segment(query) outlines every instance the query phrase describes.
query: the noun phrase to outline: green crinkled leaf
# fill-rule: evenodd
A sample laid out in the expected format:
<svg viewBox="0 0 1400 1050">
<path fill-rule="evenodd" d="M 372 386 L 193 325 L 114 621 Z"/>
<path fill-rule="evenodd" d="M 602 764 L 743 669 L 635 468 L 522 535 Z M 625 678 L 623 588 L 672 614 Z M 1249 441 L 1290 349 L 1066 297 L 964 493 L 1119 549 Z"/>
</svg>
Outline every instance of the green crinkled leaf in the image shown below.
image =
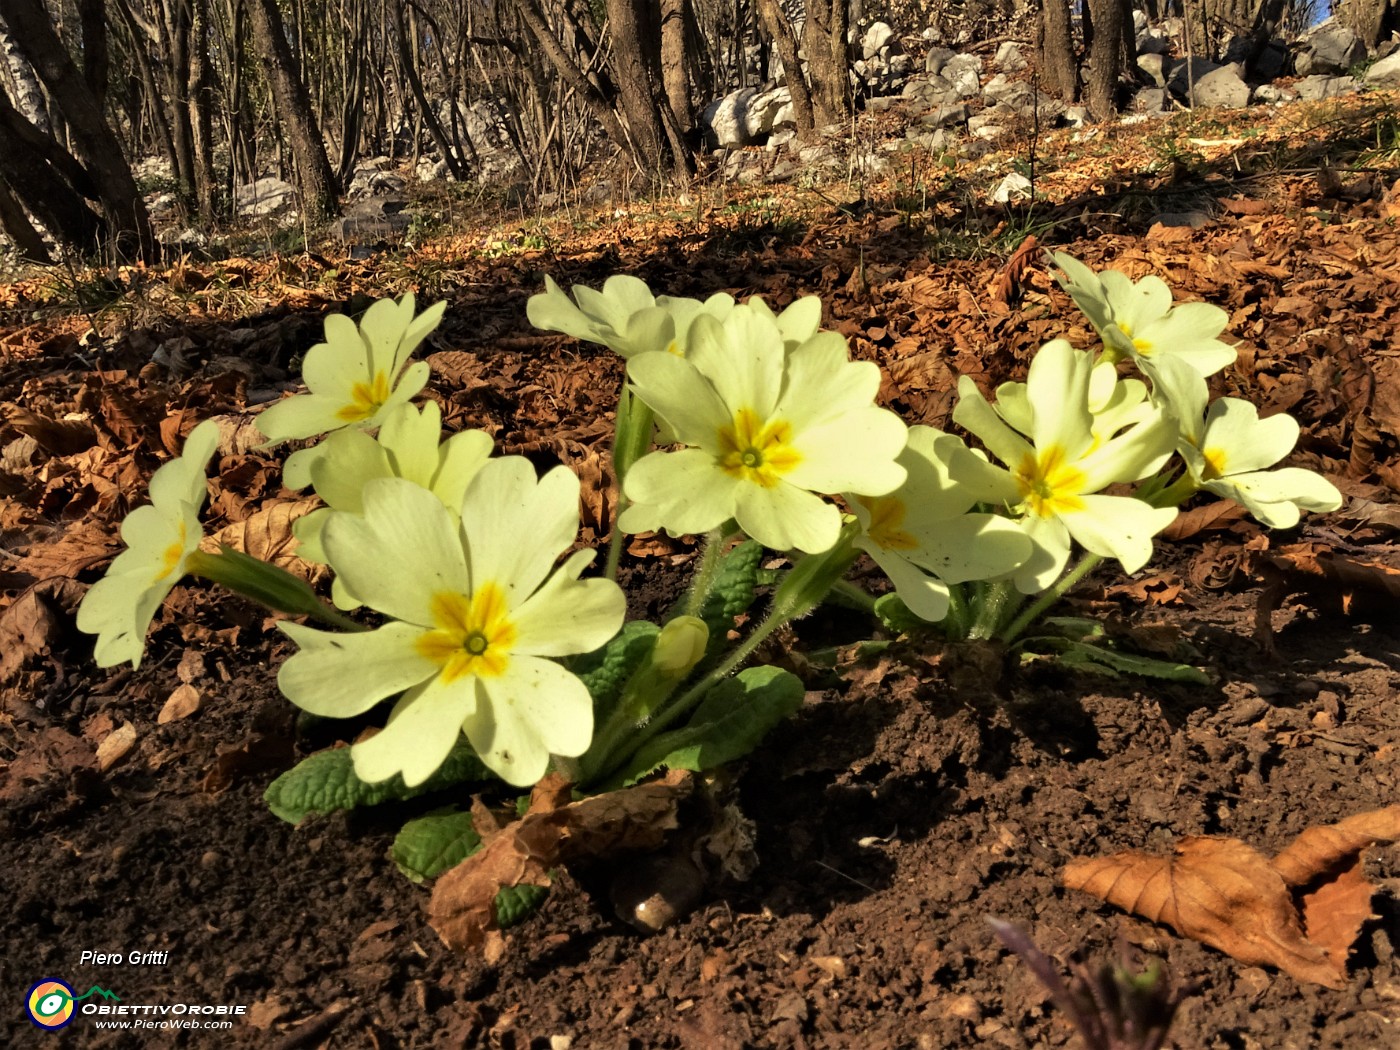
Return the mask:
<svg viewBox="0 0 1400 1050">
<path fill-rule="evenodd" d="M 1198 684 L 1210 684 L 1211 678 L 1205 671 L 1192 665 L 1132 654 L 1081 642 L 1058 639 L 1037 639 L 1042 642 L 1051 642 L 1050 647 L 1056 651 L 1049 655 L 1028 653 L 1025 657 L 1052 659 L 1062 664 L 1089 672 L 1105 674 L 1114 677 L 1125 674 Z"/>
<path fill-rule="evenodd" d="M 421 785 L 409 789 L 398 775 L 377 784 L 366 784 L 354 774 L 350 748 L 338 748 L 313 754 L 274 780 L 263 795 L 274 815 L 295 825 L 311 814 L 375 805 L 390 801 L 408 799 L 463 783 L 496 778 L 464 740 L 456 745 L 436 773 Z"/>
<path fill-rule="evenodd" d="M 686 727 L 661 734 L 635 754 L 619 777 L 623 784 L 632 784 L 662 767 L 700 772 L 731 762 L 751 752 L 771 729 L 794 713 L 801 705 L 805 690 L 801 680 L 788 671 L 769 666 L 751 667 L 711 688 L 694 712 Z"/>
<path fill-rule="evenodd" d="M 897 593 L 890 593 L 877 598 L 874 604 L 874 613 L 886 629 L 896 633 L 910 633 L 929 630 L 932 624 L 911 611 Z"/>
<path fill-rule="evenodd" d="M 417 884 L 432 878 L 453 867 L 480 849 L 481 839 L 475 829 L 471 813 L 448 808 L 408 821 L 397 835 L 391 849 L 391 856 L 404 875 Z"/>
<path fill-rule="evenodd" d="M 511 887 L 504 887 L 499 890 L 494 901 L 497 923 L 504 929 L 518 924 L 537 911 L 549 894 L 549 887 L 530 884 L 522 884 Z"/>
<path fill-rule="evenodd" d="M 734 627 L 734 618 L 747 610 L 754 600 L 763 548 L 756 540 L 744 540 L 723 556 L 713 585 L 702 606 L 699 615 L 711 631 L 711 647 L 727 645 L 726 634 Z"/>
<path fill-rule="evenodd" d="M 570 670 L 582 680 L 594 700 L 595 724 L 602 724 L 617 702 L 628 679 L 649 655 L 654 647 L 660 628 L 645 619 L 627 622 L 615 637 L 602 648 L 575 658 L 569 663 Z"/>
</svg>

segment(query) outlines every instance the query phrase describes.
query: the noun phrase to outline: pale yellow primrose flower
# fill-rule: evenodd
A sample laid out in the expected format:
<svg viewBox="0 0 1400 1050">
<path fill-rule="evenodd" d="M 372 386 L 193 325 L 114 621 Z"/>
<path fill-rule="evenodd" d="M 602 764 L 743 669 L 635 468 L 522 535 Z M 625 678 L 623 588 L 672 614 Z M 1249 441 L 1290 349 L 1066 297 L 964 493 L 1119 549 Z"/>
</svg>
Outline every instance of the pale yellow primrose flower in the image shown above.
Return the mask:
<svg viewBox="0 0 1400 1050">
<path fill-rule="evenodd" d="M 440 322 L 447 304 L 441 301 L 415 317 L 415 297 L 408 292 L 398 302 L 383 298 L 370 306 L 358 324 L 342 314 L 328 315 L 324 322 L 326 341 L 310 348 L 303 361 L 302 377 L 310 393 L 285 399 L 264 410 L 255 420 L 270 444 L 295 439 L 307 438 L 346 427 L 372 428 L 380 425 L 393 406 L 409 401 L 425 387 L 431 370 L 426 362 L 408 363 L 408 359 Z M 287 487 L 300 489 L 308 483 L 312 449 L 290 456 L 284 470 Z"/>
<path fill-rule="evenodd" d="M 1013 571 L 1030 557 L 1032 545 L 1018 525 L 998 514 L 968 513 L 976 502 L 976 495 L 953 480 L 949 466 L 964 456 L 975 456 L 960 439 L 926 426 L 910 427 L 908 443 L 897 459 L 909 474 L 904 485 L 889 494 L 873 497 L 848 494 L 847 501 L 859 521 L 861 532 L 853 544 L 868 553 L 885 572 L 908 608 L 926 621 L 942 621 L 949 608 L 949 584 L 996 577 Z"/>
<path fill-rule="evenodd" d="M 351 749 L 356 776 L 371 784 L 401 773 L 408 787 L 423 783 L 441 764 L 463 731 L 486 766 L 515 786 L 531 786 L 545 773 L 551 754 L 574 757 L 586 752 L 593 734 L 593 702 L 578 677 L 548 658 L 588 652 L 606 643 L 622 627 L 626 597 L 613 581 L 577 579 L 594 552 L 579 550 L 554 571 L 556 558 L 574 542 L 578 528 L 579 480 L 562 466 L 540 478 L 522 456 L 489 460 L 473 477 L 462 504 L 460 528 L 434 493 L 404 478 L 377 478 L 363 486 L 361 514 L 335 513 L 324 528 L 323 540 L 329 563 L 366 605 L 392 618 L 385 626 L 363 633 L 329 633 L 287 622 L 278 625 L 301 648 L 279 671 L 279 688 L 293 703 L 316 715 L 353 718 L 404 689 L 382 731 Z"/>
<path fill-rule="evenodd" d="M 761 310 L 736 308 L 722 324 L 711 317 L 699 316 L 692 325 L 690 350 L 686 358 L 660 353 L 641 354 L 629 362 L 628 373 L 634 393 L 664 419 L 686 450 L 648 453 L 631 468 L 624 487 L 632 503 L 618 519 L 624 533 L 664 529 L 676 535 L 707 532 L 733 517 L 747 534 L 772 549 L 818 553 L 834 546 L 841 528 L 841 513 L 816 493 L 852 492 L 881 496 L 900 486 L 907 473 L 895 460 L 907 441 L 907 428 L 895 414 L 874 405 L 881 374 L 872 362 L 850 362 L 844 338 L 833 332 L 819 332 L 790 352 L 775 318 Z"/>
<path fill-rule="evenodd" d="M 114 559 L 103 578 L 88 590 L 78 610 L 77 625 L 82 632 L 99 635 L 94 649 L 97 665 L 104 667 L 127 661 L 138 668 L 144 651 L 145 634 L 156 611 L 186 571 L 187 562 L 204 537 L 198 515 L 208 493 L 205 472 L 217 446 L 220 431 L 217 422 L 207 419 L 190 432 L 180 456 L 160 467 L 152 476 L 149 490 L 152 503 L 137 508 L 125 517 L 120 532 L 128 548 Z"/>
<path fill-rule="evenodd" d="M 683 356 L 686 333 L 693 319 L 703 313 L 722 318 L 734 307 L 733 297 L 719 292 L 703 302 L 687 298 L 654 296 L 644 281 L 624 273 L 607 278 L 601 291 L 580 285 L 573 286 L 573 300 L 547 275 L 545 292 L 533 295 L 527 302 L 527 317 L 536 328 L 561 332 L 581 340 L 606 345 L 624 358 L 651 351 L 669 351 Z"/>
<path fill-rule="evenodd" d="M 1131 425 L 1148 420 L 1156 414 L 1156 410 L 1149 400 L 1147 386 L 1136 378 L 1119 378 L 1115 363 L 1101 358 L 1094 366 L 1091 372 L 1088 394 L 1088 405 L 1092 418 L 1091 431 L 1097 441 L 1104 442 Z M 1033 426 L 1033 414 L 1025 382 L 1006 382 L 996 388 L 993 406 L 999 416 L 1014 429 L 1029 434 Z"/>
<path fill-rule="evenodd" d="M 1158 277 L 1149 275 L 1136 282 L 1115 269 L 1096 273 L 1063 252 L 1052 257 L 1063 273 L 1060 283 L 1090 320 L 1113 356 L 1128 356 L 1153 380 L 1155 392 L 1171 401 L 1170 379 L 1154 366 L 1167 357 L 1187 363 L 1201 376 L 1209 376 L 1234 363 L 1237 351 L 1217 338 L 1228 323 L 1228 313 L 1214 305 L 1198 302 L 1174 304 L 1171 289 Z"/>
<path fill-rule="evenodd" d="M 1261 420 L 1254 404 L 1235 398 L 1217 398 L 1204 413 L 1207 394 L 1203 381 L 1191 388 L 1191 400 L 1181 408 L 1187 413 L 1180 421 L 1181 437 L 1178 447 L 1192 479 L 1203 489 L 1243 505 L 1259 522 L 1274 528 L 1291 528 L 1299 522 L 1301 510 L 1324 512 L 1339 509 L 1343 496 L 1333 484 L 1316 472 L 1301 468 L 1267 470 L 1293 450 L 1301 430 L 1296 420 L 1283 412 Z"/>
<path fill-rule="evenodd" d="M 1094 554 L 1117 558 L 1127 572 L 1135 572 L 1151 558 L 1153 536 L 1173 521 L 1175 508 L 1158 509 L 1134 498 L 1096 494 L 1113 483 L 1139 480 L 1159 470 L 1173 451 L 1177 433 L 1173 420 L 1161 410 L 1106 441 L 1094 435 L 1094 419 L 1088 405 L 1092 358 L 1061 339 L 1044 345 L 1031 363 L 1026 385 L 1027 425 L 1021 434 L 1011 427 L 983 397 L 970 377 L 961 377 L 954 420 L 981 439 L 989 451 L 1010 468 L 1006 470 L 972 457 L 959 460 L 952 469 L 952 478 L 972 490 L 981 502 L 1003 503 L 1015 513 L 1036 550 L 1012 577 L 1022 593 L 1035 593 L 1051 585 L 1066 566 L 1072 538 Z"/>
<path fill-rule="evenodd" d="M 386 477 L 403 477 L 435 493 L 456 522 L 468 483 L 488 459 L 493 447 L 491 436 L 480 430 L 462 431 L 441 442 L 441 415 L 437 403 L 429 401 L 420 409 L 409 403 L 400 403 L 387 412 L 376 439 L 357 429 L 345 429 L 330 435 L 316 447 L 318 453 L 310 467 L 312 485 L 327 506 L 300 517 L 293 525 L 293 532 L 300 544 L 296 554 L 308 561 L 324 564 L 327 560 L 322 540 L 323 529 L 333 512 L 361 513 L 363 486 L 371 480 Z M 332 583 L 332 598 L 337 607 L 346 611 L 362 604 L 351 595 L 339 575 Z"/>
<path fill-rule="evenodd" d="M 653 296 L 645 282 L 626 274 L 607 278 L 601 292 L 577 284 L 573 289 L 574 301 L 547 275 L 545 292 L 533 295 L 527 303 L 527 317 L 536 328 L 567 334 L 584 341 L 601 343 L 628 360 L 637 354 L 661 350 L 684 358 L 688 350 L 690 330 L 695 319 L 703 314 L 724 322 L 732 310 L 746 308 L 761 312 L 776 322 L 790 350 L 815 335 L 820 325 L 822 306 L 818 296 L 803 296 L 775 315 L 763 299 L 755 295 L 739 307 L 728 293 L 716 293 L 703 301 L 687 297 Z"/>
</svg>

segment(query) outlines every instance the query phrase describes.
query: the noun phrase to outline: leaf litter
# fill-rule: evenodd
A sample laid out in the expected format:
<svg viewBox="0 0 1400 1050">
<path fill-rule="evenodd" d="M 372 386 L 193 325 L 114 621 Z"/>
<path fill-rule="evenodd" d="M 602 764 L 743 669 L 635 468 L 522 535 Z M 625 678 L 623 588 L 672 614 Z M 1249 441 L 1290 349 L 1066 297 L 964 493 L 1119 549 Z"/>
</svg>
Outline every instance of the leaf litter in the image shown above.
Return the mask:
<svg viewBox="0 0 1400 1050">
<path fill-rule="evenodd" d="M 507 953 L 499 986 L 537 992 L 448 992 L 443 1022 L 469 1039 L 543 1032 L 556 1002 L 594 1031 L 630 1030 L 654 1044 L 689 1025 L 715 1045 L 851 1045 L 904 1045 L 918 1030 L 940 1045 L 985 1045 L 1006 1032 L 1050 1033 L 1024 993 L 999 978 L 980 915 L 1032 901 L 1060 929 L 1093 924 L 1081 907 L 1055 903 L 1051 885 L 1059 844 L 1041 825 L 1055 819 L 1067 843 L 1085 821 L 1127 839 L 1133 826 L 1201 836 L 1218 821 L 1248 822 L 1280 792 L 1359 810 L 1359 795 L 1395 790 L 1400 740 L 1375 698 L 1393 696 L 1375 606 L 1399 562 L 1389 545 L 1400 473 L 1400 377 L 1393 363 L 1400 298 L 1400 231 L 1375 220 L 1394 202 L 1391 187 L 1293 176 L 1208 179 L 1192 190 L 1220 203 L 1212 221 L 1192 231 L 1083 216 L 1117 178 L 1148 168 L 1158 144 L 1124 133 L 1109 165 L 1086 150 L 1043 176 L 1054 231 L 1038 238 L 1100 266 L 1162 275 L 1179 295 L 1225 306 L 1241 356 L 1215 390 L 1297 415 L 1305 432 L 1292 462 L 1326 473 L 1352 500 L 1343 511 L 1302 531 L 1303 552 L 1224 511 L 1187 506 L 1153 576 L 1123 585 L 1121 637 L 1151 651 L 1188 639 L 1224 672 L 1225 699 L 1177 685 L 1141 692 L 1038 667 L 990 689 L 1000 667 L 932 654 L 812 695 L 789 740 L 756 756 L 743 780 L 744 809 L 757 821 L 762 862 L 753 884 L 646 942 L 618 939 L 569 893 L 558 894 L 542 921 L 622 960 L 608 983 L 566 964 L 548 979 Z M 187 813 L 201 787 L 252 829 L 269 817 L 242 798 L 291 764 L 293 731 L 259 713 L 281 643 L 263 614 L 195 583 L 180 588 L 153 628 L 153 650 L 234 658 L 220 683 L 186 681 L 158 662 L 131 672 L 94 672 L 68 619 L 83 589 L 117 550 L 116 526 L 199 417 L 222 417 L 209 531 L 294 557 L 284 534 L 302 497 L 275 489 L 284 450 L 258 450 L 256 412 L 287 391 L 326 311 L 362 309 L 367 297 L 414 288 L 424 303 L 450 298 L 449 318 L 423 352 L 438 364 L 430 391 L 449 429 L 480 427 L 545 467 L 562 460 L 585 473 L 591 544 L 607 532 L 613 493 L 604 434 L 623 370 L 607 352 L 529 330 L 523 304 L 548 272 L 566 287 L 628 269 L 673 295 L 764 294 L 775 307 L 816 292 L 857 356 L 883 366 L 882 401 L 912 421 L 947 427 L 958 374 L 987 387 L 1022 376 L 1034 347 L 1064 333 L 1079 347 L 1093 340 L 1024 236 L 973 259 L 943 250 L 951 227 L 985 221 L 949 191 L 912 219 L 877 203 L 861 211 L 781 188 L 708 190 L 693 220 L 636 210 L 581 232 L 561 226 L 555 249 L 482 257 L 477 237 L 445 238 L 396 260 L 240 259 L 113 271 L 120 295 L 94 345 L 86 318 L 67 314 L 41 280 L 0 288 L 0 632 L 5 632 L 0 784 L 7 828 L 59 828 L 100 857 L 112 832 L 85 816 L 106 781 L 163 814 L 194 862 L 227 846 Z M 258 1000 L 294 1003 L 266 1022 L 284 1028 L 341 1002 L 319 991 L 314 964 L 252 983 Z M 331 863 L 299 833 L 271 852 L 311 887 L 328 864 L 384 868 L 382 841 L 355 843 Z M 346 896 L 280 897 L 292 943 L 335 942 Z M 1337 951 L 1310 909 L 1356 921 L 1358 866 L 1319 885 L 1298 919 L 1312 948 Z M 667 572 L 692 556 L 685 543 L 644 536 L 628 544 L 633 578 L 656 581 L 642 602 L 664 610 Z M 1250 1014 L 1232 1006 L 1232 969 L 1191 962 L 1209 984 L 1206 1032 L 1249 1032 Z M 1392 985 L 1385 945 L 1354 956 L 1377 969 L 1370 999 L 1335 1010 L 1364 1043 Z M 361 984 L 363 1025 L 414 1029 L 375 965 L 378 983 Z M 1303 149 L 1341 104 L 1269 115 Z M 450 987 L 460 964 L 431 947 L 426 971 L 396 962 L 396 981 Z M 137 736 L 124 761 L 99 772 L 96 743 L 127 724 Z M 1285 578 L 1279 606 L 1251 622 L 1253 594 L 1268 571 Z M 161 708 L 181 684 L 200 691 L 199 713 L 158 723 Z M 1292 663 L 1269 664 L 1249 645 L 1250 626 L 1264 621 Z M 698 941 L 716 945 L 708 983 L 693 983 L 682 960 Z M 792 644 L 850 643 L 815 616 Z M 42 838 L 20 838 L 17 856 L 57 873 Z M 364 909 L 325 973 L 336 973 L 372 919 Z M 463 937 L 497 936 L 477 899 Z M 18 886 L 8 894 L 27 915 L 48 887 Z M 502 855 L 528 868 L 534 862 L 505 825 Z M 753 221 L 752 201 L 790 217 L 782 230 Z M 838 973 L 830 1002 L 809 994 L 811 976 Z M 138 856 L 121 879 L 166 880 Z M 1241 148 L 1187 144 L 1206 163 Z M 49 874 L 76 901 L 89 885 Z M 35 956 L 36 972 L 63 969 L 64 959 Z M 106 727 L 91 741 L 81 733 L 97 711 Z M 658 996 L 656 1011 L 626 1012 L 645 995 Z M 1326 1019 L 1304 999 L 1305 1029 Z M 73 918 L 96 941 L 109 927 Z M 410 897 L 397 921 L 420 923 Z M 1272 1009 L 1298 1001 L 1269 988 Z"/>
</svg>

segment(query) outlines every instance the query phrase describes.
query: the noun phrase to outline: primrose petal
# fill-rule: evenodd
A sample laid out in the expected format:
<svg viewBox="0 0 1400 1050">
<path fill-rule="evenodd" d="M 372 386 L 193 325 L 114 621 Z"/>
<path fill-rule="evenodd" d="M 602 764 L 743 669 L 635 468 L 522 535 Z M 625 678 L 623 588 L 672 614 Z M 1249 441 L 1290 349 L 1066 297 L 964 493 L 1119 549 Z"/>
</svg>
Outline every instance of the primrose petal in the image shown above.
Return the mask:
<svg viewBox="0 0 1400 1050">
<path fill-rule="evenodd" d="M 440 675 L 407 692 L 395 705 L 384 728 L 372 737 L 353 745 L 351 752 L 356 776 L 367 783 L 378 783 L 400 773 L 407 787 L 416 787 L 430 778 L 440 767 L 458 740 L 463 723 L 477 708 L 481 692 L 480 683 L 473 677 L 446 682 Z"/>
<path fill-rule="evenodd" d="M 586 688 L 578 678 L 551 661 L 523 655 L 514 659 L 510 673 L 499 679 L 478 681 L 478 688 L 485 697 L 466 718 L 464 728 L 470 742 L 485 763 L 508 783 L 521 787 L 533 785 L 546 771 L 551 753 L 571 757 L 583 754 L 593 737 L 593 702 Z"/>
<path fill-rule="evenodd" d="M 318 716 L 340 718 L 353 717 L 371 709 L 381 701 L 430 678 L 438 668 L 418 652 L 413 642 L 422 635 L 422 628 L 394 621 L 374 630 L 360 633 L 343 633 L 324 631 L 285 621 L 277 626 L 300 647 L 283 665 L 278 674 L 278 685 L 285 696 L 300 708 Z"/>
</svg>

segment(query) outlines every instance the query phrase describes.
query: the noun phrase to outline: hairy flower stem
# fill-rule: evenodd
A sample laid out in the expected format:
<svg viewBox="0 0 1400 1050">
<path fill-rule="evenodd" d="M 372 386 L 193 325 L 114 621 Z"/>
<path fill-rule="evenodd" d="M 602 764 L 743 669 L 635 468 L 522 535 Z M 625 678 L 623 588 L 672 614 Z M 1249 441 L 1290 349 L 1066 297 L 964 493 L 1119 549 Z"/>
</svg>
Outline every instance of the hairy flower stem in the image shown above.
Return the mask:
<svg viewBox="0 0 1400 1050">
<path fill-rule="evenodd" d="M 837 543 L 825 553 L 804 557 L 791 569 L 778 587 L 766 616 L 728 656 L 685 692 L 672 701 L 626 739 L 627 752 L 614 760 L 611 755 L 601 754 L 596 771 L 589 771 L 588 780 L 593 781 L 612 773 L 649 741 L 693 709 L 714 686 L 738 670 L 764 641 L 783 625 L 814 610 L 830 593 L 860 554 L 851 544 L 857 528 L 853 524 L 846 527 Z"/>
<path fill-rule="evenodd" d="M 722 550 L 726 542 L 726 533 L 723 527 L 712 530 L 704 537 L 698 565 L 686 596 L 683 614 L 698 617 L 715 583 L 720 566 Z"/>
<path fill-rule="evenodd" d="M 949 609 L 944 621 L 945 631 L 949 638 L 959 640 L 967 638 L 971 629 L 971 614 L 963 585 L 954 584 L 949 587 Z"/>
<path fill-rule="evenodd" d="M 836 603 L 846 605 L 871 615 L 875 615 L 875 600 L 868 592 L 847 580 L 841 579 L 836 582 L 831 591 L 831 600 Z"/>
<path fill-rule="evenodd" d="M 624 380 L 618 404 L 613 450 L 613 467 L 618 489 L 618 498 L 605 566 L 605 578 L 615 581 L 621 557 L 624 535 L 617 525 L 616 520 L 629 503 L 624 493 L 625 478 L 632 465 L 650 449 L 654 424 L 654 414 L 651 408 L 633 395 Z"/>
<path fill-rule="evenodd" d="M 1020 613 L 998 636 L 1001 641 L 1008 644 L 1016 640 L 1022 632 L 1051 607 L 1091 571 L 1104 560 L 1102 556 L 1087 552 L 1075 566 Z"/>
<path fill-rule="evenodd" d="M 1007 606 L 1016 595 L 1014 586 L 1010 580 L 999 580 L 991 583 L 981 594 L 971 627 L 967 633 L 968 638 L 978 640 L 990 639 L 995 635 L 1007 612 Z"/>
<path fill-rule="evenodd" d="M 197 550 L 188 557 L 187 570 L 189 574 L 207 579 L 274 611 L 296 616 L 308 616 L 330 626 L 350 631 L 363 631 L 369 629 L 324 603 L 305 581 L 280 568 L 224 545 L 217 554 Z"/>
</svg>

